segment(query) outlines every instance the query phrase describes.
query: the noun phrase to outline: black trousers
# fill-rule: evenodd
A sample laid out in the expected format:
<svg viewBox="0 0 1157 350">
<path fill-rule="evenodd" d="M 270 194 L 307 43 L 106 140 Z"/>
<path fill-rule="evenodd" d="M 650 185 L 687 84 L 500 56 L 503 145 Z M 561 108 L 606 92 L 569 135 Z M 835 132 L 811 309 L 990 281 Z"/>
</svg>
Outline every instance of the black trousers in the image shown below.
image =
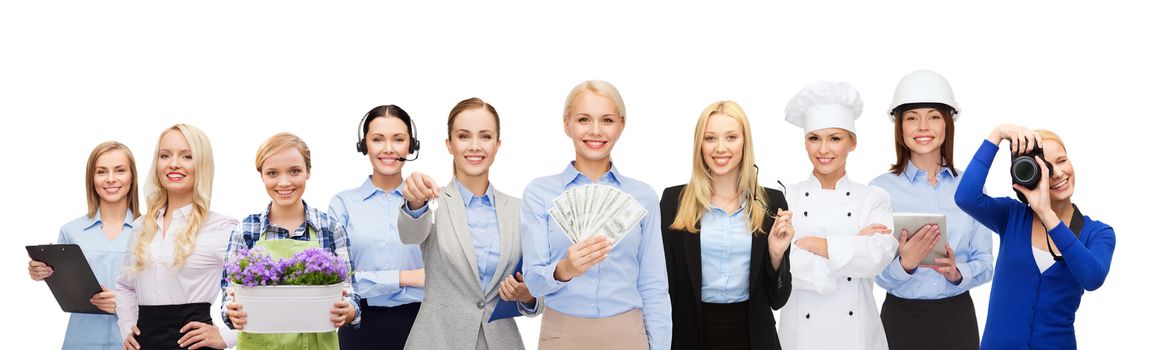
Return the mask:
<svg viewBox="0 0 1157 350">
<path fill-rule="evenodd" d="M 927 300 L 905 299 L 888 294 L 881 309 L 881 318 L 890 349 L 896 350 L 913 349 L 964 349 L 975 350 L 979 348 L 979 335 L 975 309 L 970 293 L 966 292 L 960 295 L 943 299 Z"/>
<path fill-rule="evenodd" d="M 725 304 L 702 303 L 702 332 L 703 350 L 751 350 L 749 327 L 749 314 L 747 302 Z"/>
<path fill-rule="evenodd" d="M 210 313 L 210 303 L 190 303 L 192 304 L 145 306 L 139 306 L 137 326 L 141 333 L 136 339 L 141 346 L 141 350 L 155 350 L 186 349 L 179 346 L 178 341 L 183 335 L 179 330 L 188 323 L 195 321 L 213 325 Z"/>
<path fill-rule="evenodd" d="M 342 327 L 338 332 L 340 346 L 342 350 L 378 349 L 383 350 L 402 350 L 404 347 L 419 310 L 421 303 L 413 303 L 390 307 L 369 306 L 363 299 L 360 304 L 361 312 L 360 326 L 356 329 L 349 327 Z"/>
</svg>

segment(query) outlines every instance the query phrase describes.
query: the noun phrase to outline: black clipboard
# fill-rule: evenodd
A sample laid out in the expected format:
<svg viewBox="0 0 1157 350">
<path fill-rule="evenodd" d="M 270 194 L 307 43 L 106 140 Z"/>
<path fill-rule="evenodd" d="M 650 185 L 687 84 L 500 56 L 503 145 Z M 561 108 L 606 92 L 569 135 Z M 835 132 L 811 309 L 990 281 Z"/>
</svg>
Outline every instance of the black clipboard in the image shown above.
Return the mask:
<svg viewBox="0 0 1157 350">
<path fill-rule="evenodd" d="M 54 269 L 53 275 L 44 280 L 56 299 L 62 310 L 66 312 L 111 315 L 94 306 L 90 301 L 94 295 L 102 291 L 99 283 L 79 246 L 75 244 L 51 244 L 26 246 L 27 252 L 32 260 L 43 262 Z"/>
</svg>

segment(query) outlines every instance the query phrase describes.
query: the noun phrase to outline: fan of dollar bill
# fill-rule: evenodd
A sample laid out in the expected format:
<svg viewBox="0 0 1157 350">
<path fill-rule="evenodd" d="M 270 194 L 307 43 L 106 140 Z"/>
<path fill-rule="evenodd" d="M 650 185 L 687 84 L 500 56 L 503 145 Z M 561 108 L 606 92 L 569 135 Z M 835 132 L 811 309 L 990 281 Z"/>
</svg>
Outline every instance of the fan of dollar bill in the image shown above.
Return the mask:
<svg viewBox="0 0 1157 350">
<path fill-rule="evenodd" d="M 644 218 L 648 211 L 634 198 L 617 188 L 604 185 L 593 184 L 574 187 L 564 192 L 553 200 L 554 206 L 547 212 L 558 223 L 570 240 L 574 243 L 582 242 L 596 235 L 604 235 L 610 239 L 613 247 Z"/>
</svg>

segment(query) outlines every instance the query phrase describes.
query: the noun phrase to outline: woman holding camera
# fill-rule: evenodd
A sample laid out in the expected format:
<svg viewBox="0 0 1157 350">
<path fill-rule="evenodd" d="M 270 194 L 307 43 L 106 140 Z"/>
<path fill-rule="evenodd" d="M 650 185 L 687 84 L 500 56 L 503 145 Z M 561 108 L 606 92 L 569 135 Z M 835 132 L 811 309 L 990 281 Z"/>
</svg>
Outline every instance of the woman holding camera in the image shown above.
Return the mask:
<svg viewBox="0 0 1157 350">
<path fill-rule="evenodd" d="M 988 318 L 981 344 L 981 349 L 1038 348 L 1076 348 L 1074 325 L 1075 313 L 1084 292 L 1097 289 L 1102 285 L 1108 273 L 1116 241 L 1114 230 L 1108 225 L 1083 215 L 1071 200 L 1076 184 L 1075 172 L 1064 144 L 1056 134 L 1044 130 L 1032 131 L 1024 127 L 1004 124 L 996 127 L 982 144 L 963 175 L 955 200 L 960 208 L 1000 236 L 999 254 L 989 304 Z M 983 192 L 984 183 L 1001 140 L 1009 140 L 1014 156 L 1029 156 L 1013 161 L 1014 167 L 1023 166 L 1015 177 L 1013 188 L 1023 197 L 1021 202 L 1008 198 L 991 198 Z"/>
</svg>

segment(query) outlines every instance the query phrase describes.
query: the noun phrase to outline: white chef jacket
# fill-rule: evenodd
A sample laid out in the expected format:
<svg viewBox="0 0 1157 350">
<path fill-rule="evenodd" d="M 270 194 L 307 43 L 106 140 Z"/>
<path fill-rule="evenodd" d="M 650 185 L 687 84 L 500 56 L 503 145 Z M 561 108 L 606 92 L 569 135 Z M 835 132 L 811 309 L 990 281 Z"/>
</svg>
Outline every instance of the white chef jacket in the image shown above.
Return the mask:
<svg viewBox="0 0 1157 350">
<path fill-rule="evenodd" d="M 861 229 L 871 224 L 881 224 L 893 228 L 893 219 L 889 195 L 882 189 L 853 182 L 844 177 L 838 181 L 834 190 L 824 190 L 816 177 L 812 176 L 807 180 L 786 188 L 788 204 L 793 213 L 793 225 L 796 231 L 795 240 L 810 236 L 827 238 L 829 258 L 825 258 L 795 246 L 790 252 L 793 291 L 790 298 L 780 314 L 780 338 L 783 349 L 887 349 L 888 345 L 873 295 L 873 278 L 895 258 L 899 244 L 891 234 L 858 235 Z"/>
</svg>

